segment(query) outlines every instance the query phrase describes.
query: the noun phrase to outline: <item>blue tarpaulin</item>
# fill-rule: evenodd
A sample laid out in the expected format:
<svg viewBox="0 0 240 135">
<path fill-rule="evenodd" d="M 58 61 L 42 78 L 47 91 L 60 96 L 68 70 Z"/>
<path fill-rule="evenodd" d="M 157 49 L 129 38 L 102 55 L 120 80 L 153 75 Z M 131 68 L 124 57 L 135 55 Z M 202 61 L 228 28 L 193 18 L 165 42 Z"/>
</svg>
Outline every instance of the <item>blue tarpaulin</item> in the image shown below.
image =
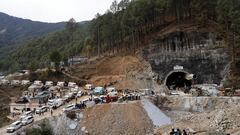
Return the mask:
<svg viewBox="0 0 240 135">
<path fill-rule="evenodd" d="M 93 90 L 93 94 L 104 94 L 104 88 L 102 87 L 97 87 Z"/>
</svg>

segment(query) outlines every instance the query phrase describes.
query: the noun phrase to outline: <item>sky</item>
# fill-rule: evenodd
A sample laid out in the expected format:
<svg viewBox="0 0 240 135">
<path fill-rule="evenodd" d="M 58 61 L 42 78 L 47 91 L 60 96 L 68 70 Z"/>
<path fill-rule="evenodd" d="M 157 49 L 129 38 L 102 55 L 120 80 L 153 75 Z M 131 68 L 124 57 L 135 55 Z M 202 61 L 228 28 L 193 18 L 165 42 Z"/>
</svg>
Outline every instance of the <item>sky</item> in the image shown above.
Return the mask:
<svg viewBox="0 0 240 135">
<path fill-rule="evenodd" d="M 0 0 L 0 12 L 2 12 L 10 15 L 26 19 L 30 19 L 34 21 L 51 22 L 55 22 L 68 21 L 70 18 L 74 18 L 77 22 L 93 19 L 97 13 L 104 14 L 110 6 L 113 0 Z"/>
</svg>

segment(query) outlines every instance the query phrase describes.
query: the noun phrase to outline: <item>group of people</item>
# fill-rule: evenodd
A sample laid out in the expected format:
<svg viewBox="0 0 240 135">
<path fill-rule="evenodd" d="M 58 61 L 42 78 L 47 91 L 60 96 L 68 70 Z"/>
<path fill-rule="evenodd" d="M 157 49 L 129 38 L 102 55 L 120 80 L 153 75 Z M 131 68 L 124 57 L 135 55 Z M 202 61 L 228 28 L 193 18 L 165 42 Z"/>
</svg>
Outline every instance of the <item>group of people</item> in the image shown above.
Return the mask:
<svg viewBox="0 0 240 135">
<path fill-rule="evenodd" d="M 170 135 L 187 135 L 187 134 L 186 130 L 181 131 L 178 127 L 178 129 L 174 129 L 174 127 L 170 133 Z"/>
</svg>

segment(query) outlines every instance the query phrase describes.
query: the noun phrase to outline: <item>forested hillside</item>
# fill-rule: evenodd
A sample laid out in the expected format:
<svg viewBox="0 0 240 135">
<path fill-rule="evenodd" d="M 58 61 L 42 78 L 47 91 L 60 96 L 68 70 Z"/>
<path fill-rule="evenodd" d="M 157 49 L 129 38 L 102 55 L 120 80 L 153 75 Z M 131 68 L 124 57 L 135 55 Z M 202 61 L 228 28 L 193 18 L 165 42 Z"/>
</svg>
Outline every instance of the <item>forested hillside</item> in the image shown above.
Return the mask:
<svg viewBox="0 0 240 135">
<path fill-rule="evenodd" d="M 0 12 L 0 47 L 18 44 L 23 41 L 29 39 L 36 37 L 41 36 L 47 33 L 56 31 L 61 29 L 64 27 L 65 23 L 45 23 L 28 20 L 10 16 L 6 14 Z"/>
<path fill-rule="evenodd" d="M 35 39 L 26 44 L 15 52 L 8 58 L 8 62 L 4 61 L 0 62 L 3 64 L 2 68 L 6 70 L 7 69 L 15 70 L 21 68 L 26 68 L 31 62 L 40 67 L 48 66 L 49 60 L 48 56 L 53 50 L 58 51 L 62 55 L 62 59 L 65 60 L 69 57 L 75 55 L 79 55 L 79 54 L 88 56 L 118 53 L 130 53 L 134 52 L 141 47 L 147 44 L 154 36 L 154 34 L 170 24 L 174 24 L 180 27 L 177 31 L 181 30 L 180 24 L 183 24 L 188 21 L 192 21 L 197 27 L 207 27 L 208 22 L 216 24 L 216 28 L 222 37 L 226 42 L 226 50 L 229 54 L 232 67 L 234 73 L 238 69 L 239 63 L 239 51 L 240 17 L 240 1 L 236 0 L 212 0 L 210 1 L 194 0 L 124 0 L 118 2 L 114 0 L 110 8 L 104 15 L 97 14 L 95 18 L 91 21 L 77 26 L 76 23 L 73 19 L 69 21 L 64 30 L 63 30 L 42 38 Z"/>
<path fill-rule="evenodd" d="M 20 18 L 14 17 L 0 12 L 0 57 L 1 59 L 0 68 L 5 71 L 12 67 L 13 66 L 9 67 L 11 65 L 13 65 L 12 62 L 9 62 L 9 55 L 14 53 L 17 49 L 19 47 L 24 44 L 24 42 L 28 41 L 35 38 L 40 37 L 49 33 L 55 32 L 60 30 L 64 28 L 65 22 L 57 23 L 48 23 L 38 22 Z"/>
</svg>

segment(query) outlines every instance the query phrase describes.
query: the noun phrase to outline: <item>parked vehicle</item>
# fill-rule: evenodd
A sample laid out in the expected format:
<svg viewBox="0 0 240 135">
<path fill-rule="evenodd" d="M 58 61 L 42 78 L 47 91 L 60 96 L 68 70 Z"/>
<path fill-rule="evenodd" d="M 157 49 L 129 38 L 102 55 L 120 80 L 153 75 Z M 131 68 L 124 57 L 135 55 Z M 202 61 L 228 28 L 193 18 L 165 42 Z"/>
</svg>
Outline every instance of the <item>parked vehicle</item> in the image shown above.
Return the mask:
<svg viewBox="0 0 240 135">
<path fill-rule="evenodd" d="M 21 120 L 28 116 L 32 116 L 33 115 L 32 111 L 26 111 L 28 112 L 24 112 L 20 117 L 20 121 Z"/>
<path fill-rule="evenodd" d="M 54 108 L 54 109 L 59 107 L 63 104 L 63 100 L 60 98 L 57 99 L 49 100 L 48 103 L 49 106 Z"/>
<path fill-rule="evenodd" d="M 107 92 L 113 92 L 117 90 L 113 87 L 108 87 L 106 88 Z"/>
<path fill-rule="evenodd" d="M 75 106 L 76 105 L 73 104 L 69 105 L 64 108 L 63 109 L 64 112 L 73 110 L 74 108 L 75 110 Z"/>
<path fill-rule="evenodd" d="M 21 121 L 17 121 L 13 123 L 7 128 L 7 133 L 12 133 L 21 128 L 22 126 L 22 125 Z"/>
<path fill-rule="evenodd" d="M 69 95 L 65 95 L 63 99 L 64 102 L 66 102 L 70 101 Z"/>
<path fill-rule="evenodd" d="M 106 103 L 106 96 L 105 95 L 101 95 L 100 98 L 101 98 L 103 103 Z"/>
<path fill-rule="evenodd" d="M 75 108 L 76 107 L 78 109 L 82 109 L 86 108 L 86 104 L 82 102 L 80 104 L 76 104 Z"/>
<path fill-rule="evenodd" d="M 12 86 L 16 86 L 21 85 L 21 81 L 19 80 L 12 80 L 11 83 Z"/>
<path fill-rule="evenodd" d="M 83 100 L 80 102 L 87 104 L 85 103 L 89 102 L 89 99 L 88 98 Z"/>
<path fill-rule="evenodd" d="M 64 87 L 65 82 L 57 82 L 57 86 Z"/>
<path fill-rule="evenodd" d="M 99 97 L 93 97 L 93 101 L 96 103 L 94 104 L 103 103 L 103 99 Z"/>
<path fill-rule="evenodd" d="M 74 96 L 77 96 L 79 88 L 77 87 L 75 88 L 71 88 L 71 92 L 72 92 Z"/>
<path fill-rule="evenodd" d="M 11 81 L 5 79 L 1 80 L 1 82 L 2 85 L 7 85 L 11 83 L 9 82 Z"/>
<path fill-rule="evenodd" d="M 179 94 L 176 90 L 172 90 L 170 94 L 173 95 L 179 95 Z"/>
<path fill-rule="evenodd" d="M 83 93 L 81 92 L 83 91 L 78 91 L 77 95 L 75 96 L 80 97 L 81 97 Z"/>
<path fill-rule="evenodd" d="M 74 94 L 72 93 L 68 93 L 69 99 L 74 99 Z"/>
<path fill-rule="evenodd" d="M 26 98 L 28 97 L 21 97 L 15 101 L 15 103 L 24 104 L 29 102 L 30 101 Z"/>
<path fill-rule="evenodd" d="M 53 82 L 51 81 L 46 81 L 45 84 L 45 86 L 50 86 L 48 87 L 53 86 Z"/>
<path fill-rule="evenodd" d="M 43 81 L 40 81 L 36 80 L 36 82 L 35 80 L 33 84 L 36 85 L 43 85 L 42 82 Z"/>
<path fill-rule="evenodd" d="M 44 106 L 41 107 L 37 109 L 36 110 L 36 114 L 39 114 L 47 111 L 48 107 Z"/>
<path fill-rule="evenodd" d="M 74 82 L 69 82 L 68 85 L 69 88 L 74 88 L 78 85 Z"/>
<path fill-rule="evenodd" d="M 21 86 L 22 85 L 28 85 L 32 83 L 28 80 L 22 80 Z"/>
<path fill-rule="evenodd" d="M 27 125 L 33 122 L 34 120 L 33 116 L 28 116 L 26 117 L 21 121 L 23 126 Z"/>
<path fill-rule="evenodd" d="M 105 91 L 103 87 L 95 87 L 95 89 L 93 91 L 93 95 L 103 95 Z"/>
<path fill-rule="evenodd" d="M 94 86 L 91 84 L 86 84 L 85 87 L 86 90 L 90 90 L 94 89 Z"/>
<path fill-rule="evenodd" d="M 110 98 L 111 101 L 117 101 L 118 97 L 118 92 L 114 91 L 113 92 L 109 92 L 108 94 Z"/>
<path fill-rule="evenodd" d="M 40 92 L 35 96 L 36 98 L 41 97 L 50 96 L 50 92 L 48 91 L 44 91 Z"/>
</svg>

